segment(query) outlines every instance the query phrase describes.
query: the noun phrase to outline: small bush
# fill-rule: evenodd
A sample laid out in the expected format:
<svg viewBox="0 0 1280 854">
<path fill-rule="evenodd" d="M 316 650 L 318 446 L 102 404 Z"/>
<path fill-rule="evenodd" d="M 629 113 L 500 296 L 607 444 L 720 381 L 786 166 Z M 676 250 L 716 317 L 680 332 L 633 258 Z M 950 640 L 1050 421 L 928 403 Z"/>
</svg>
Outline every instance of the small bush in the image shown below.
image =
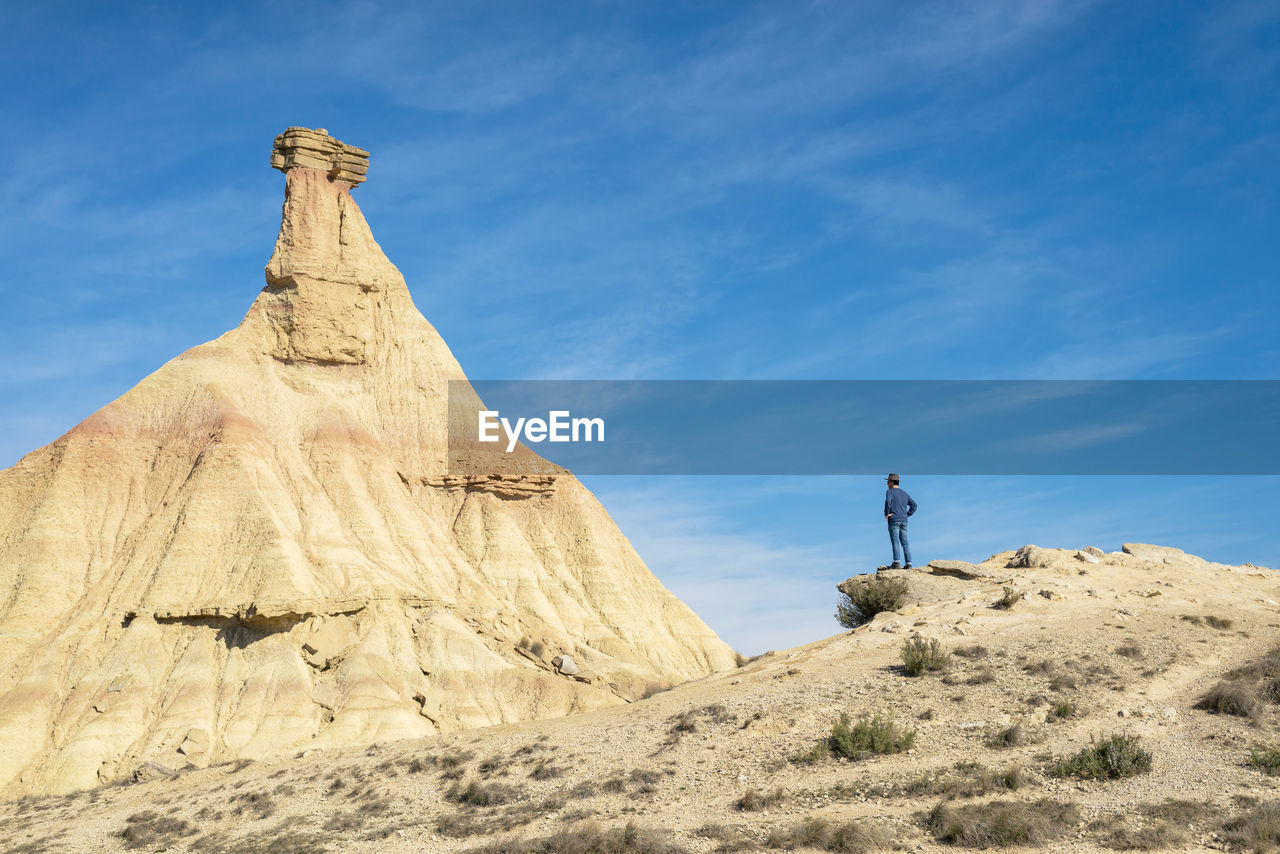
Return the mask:
<svg viewBox="0 0 1280 854">
<path fill-rule="evenodd" d="M 1066 699 L 1062 699 L 1054 702 L 1051 712 L 1053 719 L 1065 719 L 1075 717 L 1078 712 L 1077 708 L 1072 701 Z"/>
<path fill-rule="evenodd" d="M 938 841 L 949 844 L 982 849 L 1045 844 L 1075 830 L 1080 820 L 1078 809 L 1074 804 L 1045 799 L 1030 803 L 1006 802 L 953 806 L 944 802 L 936 806 L 925 819 L 925 825 Z"/>
<path fill-rule="evenodd" d="M 1059 759 L 1055 770 L 1058 776 L 1071 776 L 1087 779 L 1117 779 L 1151 771 L 1152 755 L 1139 746 L 1139 739 L 1135 736 L 1114 734 L 1105 740 L 1091 744 L 1072 757 Z"/>
<path fill-rule="evenodd" d="M 735 665 L 739 668 L 743 667 L 750 662 L 751 659 L 739 652 L 735 651 L 734 653 Z"/>
<path fill-rule="evenodd" d="M 836 621 L 842 626 L 851 630 L 868 622 L 881 612 L 896 611 L 904 605 L 909 594 L 909 588 L 905 579 L 874 576 L 846 584 L 841 591 L 837 601 Z"/>
<path fill-rule="evenodd" d="M 920 637 L 913 637 L 906 641 L 901 651 L 901 656 L 904 663 L 904 671 L 908 676 L 916 677 L 930 671 L 939 671 L 945 669 L 949 663 L 949 654 L 943 650 L 940 643 L 936 638 L 927 640 Z"/>
<path fill-rule="evenodd" d="M 1280 749 L 1273 748 L 1264 750 L 1254 750 L 1247 761 L 1247 765 L 1269 775 L 1280 775 Z"/>
<path fill-rule="evenodd" d="M 1197 702 L 1196 707 L 1217 714 L 1224 714 L 1252 718 L 1257 717 L 1262 709 L 1262 704 L 1256 690 L 1250 685 L 1238 680 L 1225 680 L 1218 683 Z"/>
<path fill-rule="evenodd" d="M 1232 619 L 1223 618 L 1213 615 L 1209 615 L 1204 618 L 1205 623 L 1214 629 L 1223 630 L 1227 630 L 1233 627 L 1234 623 Z"/>
<path fill-rule="evenodd" d="M 765 841 L 765 848 L 772 850 L 814 849 L 833 852 L 867 852 L 887 848 L 891 843 L 887 833 L 882 829 L 858 821 L 838 822 L 818 817 L 811 817 L 800 823 L 784 830 L 780 829 L 772 831 Z"/>
<path fill-rule="evenodd" d="M 763 793 L 752 787 L 734 803 L 735 809 L 745 812 L 750 812 L 764 810 L 782 803 L 786 798 L 786 792 L 780 788 L 776 788 L 769 792 Z"/>
<path fill-rule="evenodd" d="M 834 725 L 827 743 L 830 752 L 837 756 L 858 760 L 874 754 L 887 754 L 898 753 L 909 749 L 913 746 L 916 732 L 897 727 L 891 716 L 874 715 L 870 718 L 864 717 L 850 727 L 849 715 L 841 714 L 839 721 Z"/>
<path fill-rule="evenodd" d="M 1115 654 L 1137 660 L 1143 658 L 1143 651 L 1139 645 L 1131 643 L 1119 647 L 1115 649 Z"/>
<path fill-rule="evenodd" d="M 1007 610 L 1012 608 L 1022 598 L 1022 594 L 1009 586 L 1004 586 L 1001 597 L 992 604 L 992 608 Z"/>
</svg>

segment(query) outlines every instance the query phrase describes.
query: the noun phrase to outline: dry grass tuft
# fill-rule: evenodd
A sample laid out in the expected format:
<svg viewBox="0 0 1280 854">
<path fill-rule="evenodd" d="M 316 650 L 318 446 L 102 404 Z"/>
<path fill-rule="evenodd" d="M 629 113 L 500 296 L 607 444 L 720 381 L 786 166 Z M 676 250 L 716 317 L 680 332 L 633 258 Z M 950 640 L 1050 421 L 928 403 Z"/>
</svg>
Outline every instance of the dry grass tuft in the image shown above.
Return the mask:
<svg viewBox="0 0 1280 854">
<path fill-rule="evenodd" d="M 501 783 L 488 783 L 472 780 L 465 785 L 454 784 L 445 793 L 446 798 L 453 802 L 470 806 L 483 807 L 498 806 L 514 800 L 524 794 L 522 789 Z"/>
<path fill-rule="evenodd" d="M 1253 686 L 1241 680 L 1224 680 L 1215 685 L 1197 702 L 1196 707 L 1216 714 L 1223 714 L 1251 718 L 1259 717 L 1263 707 L 1261 700 Z"/>
<path fill-rule="evenodd" d="M 547 836 L 532 840 L 516 837 L 492 842 L 469 850 L 471 854 L 688 854 L 688 849 L 671 841 L 666 833 L 629 823 L 623 828 L 604 829 L 593 822 L 582 822 L 559 830 Z"/>
<path fill-rule="evenodd" d="M 119 834 L 127 848 L 134 849 L 163 850 L 194 834 L 197 828 L 182 818 L 171 816 L 163 816 L 150 809 L 129 816 L 126 820 L 126 826 Z"/>
<path fill-rule="evenodd" d="M 786 800 L 787 796 L 783 788 L 776 788 L 769 792 L 763 793 L 752 787 L 738 799 L 734 804 L 735 809 L 745 812 L 761 811 L 780 804 Z"/>
<path fill-rule="evenodd" d="M 811 817 L 789 828 L 772 831 L 764 841 L 767 850 L 779 850 L 814 849 L 833 852 L 864 852 L 880 850 L 890 847 L 891 841 L 887 832 L 880 828 L 859 821 L 837 822 L 819 817 Z"/>
<path fill-rule="evenodd" d="M 955 806 L 944 802 L 936 806 L 926 817 L 924 824 L 939 842 L 981 849 L 1033 845 L 1040 845 L 1062 837 L 1075 830 L 1081 818 L 1075 804 L 1046 799 L 1033 802 L 996 802 Z"/>
<path fill-rule="evenodd" d="M 989 740 L 989 745 L 996 748 L 1005 748 L 1020 747 L 1027 743 L 1027 734 L 1021 723 L 1015 723 L 1010 726 L 995 733 Z"/>
<path fill-rule="evenodd" d="M 1001 597 L 996 600 L 991 606 L 996 609 L 1009 610 L 1019 601 L 1022 599 L 1022 594 L 1010 586 L 1004 586 Z"/>
<path fill-rule="evenodd" d="M 1223 827 L 1225 840 L 1230 844 L 1258 852 L 1271 851 L 1280 846 L 1280 801 L 1271 801 L 1255 804 L 1246 811 L 1225 821 Z"/>
<path fill-rule="evenodd" d="M 927 640 L 921 637 L 913 637 L 904 642 L 901 652 L 905 674 L 915 678 L 925 673 L 944 670 L 949 664 L 950 654 L 943 650 L 939 641 L 935 638 Z"/>
</svg>

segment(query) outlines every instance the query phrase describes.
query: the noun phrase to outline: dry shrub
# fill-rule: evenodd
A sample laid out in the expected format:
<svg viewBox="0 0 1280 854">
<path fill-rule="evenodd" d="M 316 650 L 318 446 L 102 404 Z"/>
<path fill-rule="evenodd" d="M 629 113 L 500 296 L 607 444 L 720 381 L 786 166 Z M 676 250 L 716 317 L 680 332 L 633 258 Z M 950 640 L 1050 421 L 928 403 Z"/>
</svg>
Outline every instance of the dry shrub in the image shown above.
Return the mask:
<svg viewBox="0 0 1280 854">
<path fill-rule="evenodd" d="M 909 587 L 905 579 L 881 577 L 877 575 L 845 584 L 837 600 L 836 619 L 841 626 L 852 629 L 867 623 L 881 612 L 896 611 L 904 605 L 909 594 Z"/>
<path fill-rule="evenodd" d="M 1225 839 L 1230 844 L 1255 851 L 1269 851 L 1280 846 L 1280 801 L 1269 801 L 1255 804 L 1245 812 L 1228 819 L 1223 825 Z"/>
<path fill-rule="evenodd" d="M 772 830 L 765 842 L 765 847 L 770 850 L 818 849 L 822 851 L 839 852 L 868 852 L 888 848 L 892 841 L 883 829 L 859 821 L 837 822 L 819 817 L 811 817 L 789 828 Z"/>
<path fill-rule="evenodd" d="M 839 721 L 834 726 L 826 745 L 832 754 L 842 757 L 857 760 L 871 755 L 899 753 L 913 747 L 916 731 L 898 727 L 891 716 L 878 713 L 869 718 L 864 717 L 850 727 L 849 715 L 841 714 Z"/>
<path fill-rule="evenodd" d="M 623 828 L 605 829 L 593 822 L 582 822 L 559 830 L 547 836 L 531 840 L 518 837 L 495 841 L 469 850 L 471 854 L 688 854 L 688 849 L 671 841 L 668 835 L 661 831 L 640 827 L 630 822 Z"/>
<path fill-rule="evenodd" d="M 1055 770 L 1058 776 L 1071 776 L 1087 779 L 1117 779 L 1151 771 L 1152 754 L 1138 746 L 1140 741 L 1137 736 L 1114 734 L 1107 739 L 1094 743 L 1073 756 L 1059 759 Z"/>
<path fill-rule="evenodd" d="M 776 788 L 769 792 L 763 793 L 752 787 L 738 799 L 734 804 L 735 809 L 746 812 L 760 811 L 777 805 L 786 800 L 786 792 L 781 788 Z"/>
<path fill-rule="evenodd" d="M 989 740 L 990 746 L 997 748 L 1010 748 L 1023 746 L 1027 741 L 1027 734 L 1020 723 L 1015 723 L 1010 726 L 995 733 Z"/>
<path fill-rule="evenodd" d="M 944 802 L 936 806 L 926 817 L 925 826 L 939 842 L 981 849 L 1045 844 L 1075 830 L 1080 820 L 1076 805 L 1045 798 L 1035 802 L 996 802 L 955 806 Z"/>
<path fill-rule="evenodd" d="M 993 770 L 974 762 L 962 761 L 955 764 L 954 769 L 929 772 L 900 788 L 904 793 L 912 796 L 941 795 L 947 798 L 964 798 L 982 796 L 993 792 L 1016 791 L 1026 784 L 1025 772 L 1019 766 L 1011 766 L 1002 771 Z"/>
<path fill-rule="evenodd" d="M 134 849 L 162 850 L 194 834 L 197 829 L 183 818 L 168 816 L 163 816 L 151 810 L 146 810 L 129 816 L 126 820 L 126 826 L 119 834 L 127 848 Z"/>
<path fill-rule="evenodd" d="M 968 659 L 975 659 L 986 658 L 989 654 L 987 648 L 979 644 L 972 644 L 954 649 L 954 654 L 960 657 Z"/>
<path fill-rule="evenodd" d="M 501 783 L 487 783 L 471 780 L 466 785 L 454 784 L 445 793 L 447 800 L 466 805 L 480 807 L 498 806 L 509 802 L 523 795 L 523 790 Z"/>
<path fill-rule="evenodd" d="M 1116 850 L 1131 851 L 1164 850 L 1182 848 L 1188 840 L 1188 835 L 1184 829 L 1171 821 L 1164 819 L 1134 823 L 1119 815 L 1109 815 L 1091 822 L 1088 829 L 1098 835 L 1098 841 L 1103 845 Z"/>
<path fill-rule="evenodd" d="M 921 637 L 913 637 L 904 642 L 901 654 L 906 675 L 913 677 L 919 676 L 927 672 L 944 670 L 949 665 L 949 654 L 943 650 L 939 641 L 935 638 L 927 640 Z"/>
<path fill-rule="evenodd" d="M 1217 714 L 1224 714 L 1250 718 L 1258 718 L 1262 709 L 1262 702 L 1254 687 L 1242 680 L 1222 680 L 1211 689 L 1195 704 L 1197 708 Z"/>
<path fill-rule="evenodd" d="M 993 608 L 1005 610 L 1011 609 L 1022 597 L 1022 593 L 1017 591 L 1012 587 L 1006 585 L 1003 589 L 1001 597 L 996 600 L 992 605 Z"/>
</svg>

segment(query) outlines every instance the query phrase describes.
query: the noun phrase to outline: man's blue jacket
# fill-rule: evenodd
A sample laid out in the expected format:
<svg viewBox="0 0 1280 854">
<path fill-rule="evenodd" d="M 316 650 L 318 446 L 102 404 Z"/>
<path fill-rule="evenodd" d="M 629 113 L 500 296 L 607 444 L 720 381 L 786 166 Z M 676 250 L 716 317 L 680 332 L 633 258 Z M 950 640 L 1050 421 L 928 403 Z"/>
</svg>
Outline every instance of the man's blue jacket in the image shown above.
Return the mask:
<svg viewBox="0 0 1280 854">
<path fill-rule="evenodd" d="M 891 517 L 888 521 L 905 523 L 908 517 L 914 514 L 917 509 L 917 504 L 905 491 L 900 488 L 891 488 L 887 490 L 884 507 L 884 514 Z"/>
</svg>

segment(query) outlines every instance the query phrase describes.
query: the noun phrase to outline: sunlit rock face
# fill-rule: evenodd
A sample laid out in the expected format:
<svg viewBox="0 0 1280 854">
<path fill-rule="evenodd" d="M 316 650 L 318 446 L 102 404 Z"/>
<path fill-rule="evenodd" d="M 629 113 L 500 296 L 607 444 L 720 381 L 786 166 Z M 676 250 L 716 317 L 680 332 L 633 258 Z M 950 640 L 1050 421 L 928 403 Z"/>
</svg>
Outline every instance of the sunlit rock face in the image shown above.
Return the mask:
<svg viewBox="0 0 1280 854">
<path fill-rule="evenodd" d="M 0 473 L 0 795 L 68 792 L 155 770 L 403 738 L 530 718 L 559 716 L 632 700 L 650 686 L 689 679 L 734 666 L 734 654 L 697 616 L 657 581 L 595 498 L 573 476 L 459 477 L 447 471 L 448 381 L 466 379 L 444 341 L 415 308 L 402 276 L 381 251 L 351 194 L 368 156 L 319 132 L 292 128 L 278 139 L 272 162 L 287 173 L 282 225 L 261 292 L 238 327 L 175 358 L 61 438 Z M 558 656 L 573 660 L 576 673 L 552 664 Z"/>
</svg>

